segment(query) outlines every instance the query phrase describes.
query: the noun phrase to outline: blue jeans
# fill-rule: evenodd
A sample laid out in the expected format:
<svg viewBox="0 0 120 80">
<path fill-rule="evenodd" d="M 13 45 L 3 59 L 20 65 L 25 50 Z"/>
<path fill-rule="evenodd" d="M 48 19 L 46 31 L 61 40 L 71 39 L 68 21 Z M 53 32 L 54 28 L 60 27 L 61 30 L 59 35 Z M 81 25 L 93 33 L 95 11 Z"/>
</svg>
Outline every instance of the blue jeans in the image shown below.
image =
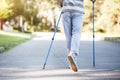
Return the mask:
<svg viewBox="0 0 120 80">
<path fill-rule="evenodd" d="M 71 52 L 75 53 L 79 53 L 79 49 L 80 41 L 81 31 L 83 24 L 83 20 L 84 14 L 83 14 L 76 12 L 64 12 L 63 15 L 63 20 L 64 30 L 66 38 L 67 43 L 67 47 L 69 54 Z"/>
</svg>

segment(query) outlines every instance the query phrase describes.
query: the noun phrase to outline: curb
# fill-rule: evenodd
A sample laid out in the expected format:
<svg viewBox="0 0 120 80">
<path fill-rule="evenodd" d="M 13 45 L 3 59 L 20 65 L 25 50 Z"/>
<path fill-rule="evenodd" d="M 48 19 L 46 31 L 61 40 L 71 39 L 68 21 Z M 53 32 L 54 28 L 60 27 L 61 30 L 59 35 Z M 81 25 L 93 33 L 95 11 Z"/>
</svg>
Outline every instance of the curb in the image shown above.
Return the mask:
<svg viewBox="0 0 120 80">
<path fill-rule="evenodd" d="M 108 41 L 115 42 L 116 43 L 120 43 L 120 38 L 113 38 L 107 37 L 103 40 Z"/>
<path fill-rule="evenodd" d="M 5 48 L 4 47 L 0 47 L 0 53 L 4 52 L 5 50 Z"/>
</svg>

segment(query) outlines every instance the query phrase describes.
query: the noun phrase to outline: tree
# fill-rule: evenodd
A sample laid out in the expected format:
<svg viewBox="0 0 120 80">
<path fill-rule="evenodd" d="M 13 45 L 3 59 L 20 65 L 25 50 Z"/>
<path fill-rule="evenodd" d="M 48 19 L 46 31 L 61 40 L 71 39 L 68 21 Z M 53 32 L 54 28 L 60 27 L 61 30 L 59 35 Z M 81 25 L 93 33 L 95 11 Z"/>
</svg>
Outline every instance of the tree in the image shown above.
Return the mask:
<svg viewBox="0 0 120 80">
<path fill-rule="evenodd" d="M 102 15 L 101 15 L 97 21 L 98 25 L 99 26 L 101 26 L 99 27 L 103 29 L 108 33 L 113 33 L 120 32 L 120 24 L 119 20 L 120 16 L 120 0 L 110 0 L 108 3 L 108 0 L 105 0 L 104 4 L 101 6 L 100 10 Z"/>
<path fill-rule="evenodd" d="M 2 31 L 3 27 L 2 26 L 4 21 L 10 18 L 13 14 L 12 8 L 13 4 L 8 1 L 10 0 L 0 0 L 0 28 Z"/>
<path fill-rule="evenodd" d="M 85 3 L 84 6 L 85 11 L 84 24 L 83 31 L 87 31 L 88 32 L 92 30 L 92 25 L 91 27 L 92 19 L 92 2 L 89 0 L 85 0 L 84 3 Z M 95 23 L 99 18 L 101 14 L 100 9 L 100 8 L 104 2 L 104 0 L 96 0 L 95 4 L 94 5 L 95 9 L 94 13 L 95 11 L 94 15 L 95 19 Z"/>
<path fill-rule="evenodd" d="M 13 9 L 12 11 L 13 4 L 9 2 L 11 1 L 7 0 L 0 0 L 0 18 L 4 20 L 5 20 L 9 18 L 13 15 Z"/>
<path fill-rule="evenodd" d="M 14 15 L 12 16 L 13 18 L 20 15 L 23 15 L 25 10 L 25 4 L 26 0 L 9 0 L 11 4 L 12 2 L 13 6 L 12 8 Z"/>
</svg>

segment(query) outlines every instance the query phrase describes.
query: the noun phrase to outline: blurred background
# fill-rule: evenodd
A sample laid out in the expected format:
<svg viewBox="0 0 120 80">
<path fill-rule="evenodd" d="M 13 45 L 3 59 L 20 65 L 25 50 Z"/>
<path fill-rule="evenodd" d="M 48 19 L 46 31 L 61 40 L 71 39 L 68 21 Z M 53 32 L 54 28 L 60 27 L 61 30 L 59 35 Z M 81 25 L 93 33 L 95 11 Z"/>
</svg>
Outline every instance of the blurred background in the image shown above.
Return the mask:
<svg viewBox="0 0 120 80">
<path fill-rule="evenodd" d="M 43 31 L 53 31 L 55 26 L 56 20 L 59 14 L 61 9 L 57 0 L 0 0 L 0 30 L 4 31 L 15 32 L 20 32 L 29 33 Z M 98 33 L 116 34 L 119 34 L 120 32 L 120 0 L 96 0 L 95 5 L 95 32 Z M 92 28 L 92 2 L 89 0 L 84 0 L 85 4 L 84 3 L 85 11 L 84 23 L 83 30 L 81 31 L 86 32 L 91 32 Z M 62 26 L 61 24 L 58 30 L 58 31 L 62 31 Z"/>
</svg>

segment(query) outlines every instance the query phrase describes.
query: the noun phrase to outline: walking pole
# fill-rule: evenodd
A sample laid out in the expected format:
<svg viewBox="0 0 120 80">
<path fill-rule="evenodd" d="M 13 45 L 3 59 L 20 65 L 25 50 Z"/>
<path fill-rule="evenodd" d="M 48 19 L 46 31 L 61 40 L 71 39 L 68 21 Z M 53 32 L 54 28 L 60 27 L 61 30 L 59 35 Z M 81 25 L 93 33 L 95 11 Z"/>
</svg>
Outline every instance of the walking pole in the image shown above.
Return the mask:
<svg viewBox="0 0 120 80">
<path fill-rule="evenodd" d="M 63 12 L 61 12 L 58 19 L 56 25 L 55 23 L 55 28 L 54 32 L 51 43 L 50 44 L 48 51 L 46 55 L 43 67 L 44 70 L 48 59 L 48 57 L 50 53 L 51 48 L 53 43 L 56 31 L 57 31 L 60 20 L 62 13 Z"/>
<path fill-rule="evenodd" d="M 92 22 L 93 30 L 92 28 L 93 32 L 93 45 L 92 43 L 93 47 L 93 67 L 95 67 L 95 39 L 94 26 L 94 4 L 96 0 L 91 0 L 92 2 Z"/>
</svg>

